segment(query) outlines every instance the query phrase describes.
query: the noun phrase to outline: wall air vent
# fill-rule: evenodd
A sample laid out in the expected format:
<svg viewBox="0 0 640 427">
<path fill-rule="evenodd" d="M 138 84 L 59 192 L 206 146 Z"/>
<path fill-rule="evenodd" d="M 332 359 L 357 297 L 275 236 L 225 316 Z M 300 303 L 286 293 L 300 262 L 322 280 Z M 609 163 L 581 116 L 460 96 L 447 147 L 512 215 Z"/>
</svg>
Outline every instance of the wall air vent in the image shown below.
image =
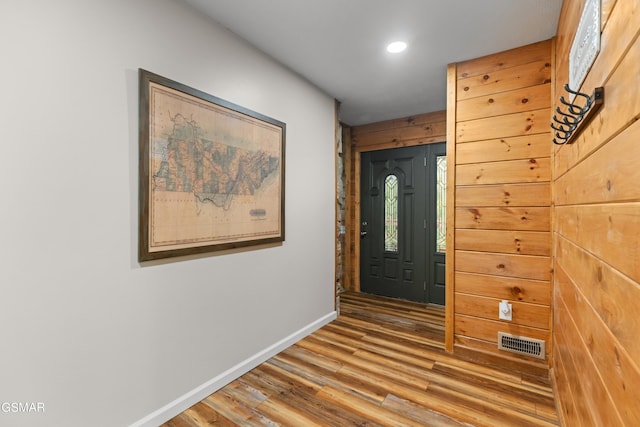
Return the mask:
<svg viewBox="0 0 640 427">
<path fill-rule="evenodd" d="M 498 349 L 508 351 L 514 353 L 530 356 L 542 359 L 545 359 L 545 341 L 526 337 L 522 337 L 502 332 L 498 332 Z"/>
</svg>

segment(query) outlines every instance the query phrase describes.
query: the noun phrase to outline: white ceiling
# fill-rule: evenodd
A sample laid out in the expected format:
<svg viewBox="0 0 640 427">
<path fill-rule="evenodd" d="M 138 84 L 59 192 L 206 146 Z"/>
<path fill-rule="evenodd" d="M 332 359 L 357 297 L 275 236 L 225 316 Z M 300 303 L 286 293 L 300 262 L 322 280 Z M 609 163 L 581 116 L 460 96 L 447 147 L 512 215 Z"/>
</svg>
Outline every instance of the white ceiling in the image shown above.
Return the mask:
<svg viewBox="0 0 640 427">
<path fill-rule="evenodd" d="M 314 84 L 341 102 L 340 118 L 345 124 L 356 125 L 446 109 L 446 64 L 475 58 L 554 37 L 556 31 L 562 0 L 226 0 L 183 0 Z M 385 51 L 386 44 L 399 39 L 408 42 L 408 49 L 401 54 L 391 55 Z"/>
</svg>

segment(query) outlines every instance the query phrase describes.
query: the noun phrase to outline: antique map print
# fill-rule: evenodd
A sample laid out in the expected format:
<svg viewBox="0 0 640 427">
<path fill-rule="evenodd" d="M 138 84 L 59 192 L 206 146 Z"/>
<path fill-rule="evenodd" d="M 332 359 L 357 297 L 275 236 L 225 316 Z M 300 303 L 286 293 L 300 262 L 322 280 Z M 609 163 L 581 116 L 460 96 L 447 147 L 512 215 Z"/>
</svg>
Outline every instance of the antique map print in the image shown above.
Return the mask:
<svg viewBox="0 0 640 427">
<path fill-rule="evenodd" d="M 281 236 L 282 128 L 244 114 L 161 85 L 151 81 L 149 103 L 149 187 L 150 191 L 149 212 L 149 252 L 161 251 Z"/>
</svg>

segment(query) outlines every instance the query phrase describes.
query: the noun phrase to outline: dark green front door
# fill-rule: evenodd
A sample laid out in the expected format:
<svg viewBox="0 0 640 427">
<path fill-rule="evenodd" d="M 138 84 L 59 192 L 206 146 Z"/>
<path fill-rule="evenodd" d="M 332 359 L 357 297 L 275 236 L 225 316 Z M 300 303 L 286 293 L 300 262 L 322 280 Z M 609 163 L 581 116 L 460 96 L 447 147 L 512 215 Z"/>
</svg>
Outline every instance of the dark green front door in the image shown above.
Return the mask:
<svg viewBox="0 0 640 427">
<path fill-rule="evenodd" d="M 363 153 L 361 164 L 361 290 L 364 292 L 422 302 L 444 304 L 444 243 L 443 191 L 438 191 L 438 185 L 444 187 L 442 171 L 438 174 L 438 165 L 446 171 L 445 143 Z"/>
</svg>

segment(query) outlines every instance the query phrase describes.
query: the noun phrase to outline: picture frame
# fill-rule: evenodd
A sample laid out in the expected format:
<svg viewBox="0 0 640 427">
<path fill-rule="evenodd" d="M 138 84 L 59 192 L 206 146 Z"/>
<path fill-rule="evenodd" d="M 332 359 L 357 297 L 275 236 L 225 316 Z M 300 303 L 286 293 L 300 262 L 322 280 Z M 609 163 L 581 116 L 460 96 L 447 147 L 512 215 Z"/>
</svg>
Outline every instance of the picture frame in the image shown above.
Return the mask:
<svg viewBox="0 0 640 427">
<path fill-rule="evenodd" d="M 283 242 L 285 237 L 285 152 L 286 124 L 277 120 L 143 69 L 139 69 L 139 242 L 138 261 L 145 261 Z"/>
</svg>

